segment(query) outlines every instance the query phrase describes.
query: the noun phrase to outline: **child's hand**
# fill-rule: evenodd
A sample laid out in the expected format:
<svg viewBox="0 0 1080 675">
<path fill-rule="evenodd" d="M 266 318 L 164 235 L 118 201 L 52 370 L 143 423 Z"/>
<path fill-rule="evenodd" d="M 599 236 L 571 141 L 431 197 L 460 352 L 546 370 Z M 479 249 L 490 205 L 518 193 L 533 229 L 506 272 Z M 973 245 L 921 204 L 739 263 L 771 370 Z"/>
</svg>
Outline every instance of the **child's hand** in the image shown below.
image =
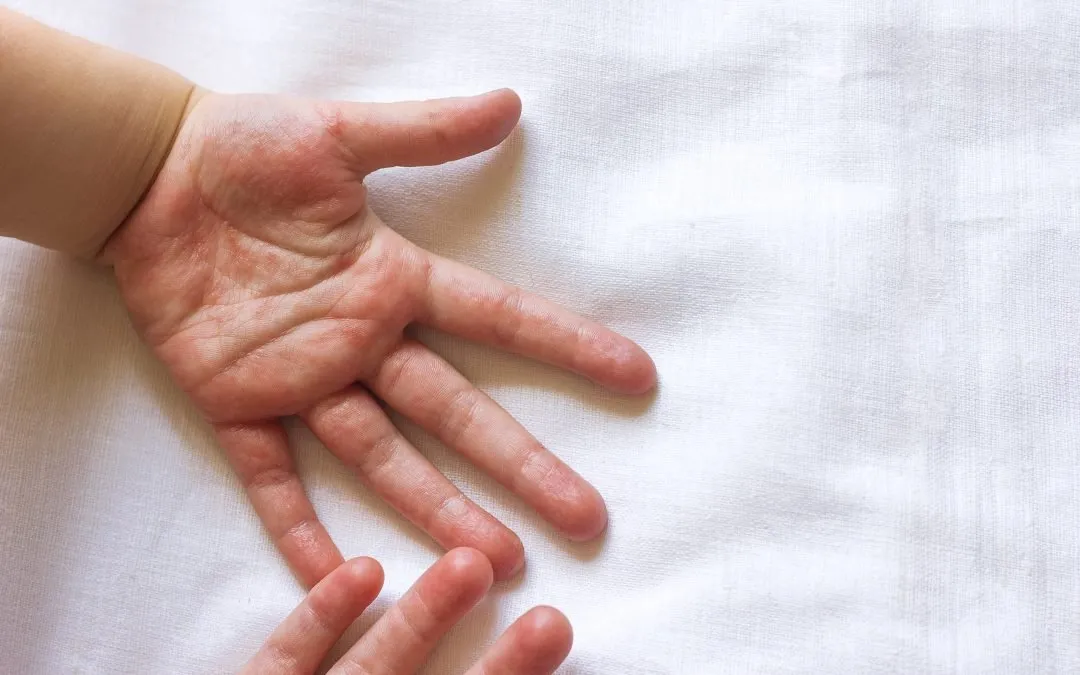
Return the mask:
<svg viewBox="0 0 1080 675">
<path fill-rule="evenodd" d="M 446 548 L 470 545 L 489 557 L 499 578 L 511 577 L 523 563 L 522 544 L 510 530 L 468 499 L 403 438 L 380 407 L 379 400 L 408 417 L 510 488 L 571 539 L 590 539 L 604 530 L 607 512 L 597 491 L 549 452 L 499 406 L 423 345 L 403 338 L 403 330 L 414 321 L 572 370 L 619 392 L 641 394 L 655 385 L 654 364 L 636 344 L 598 325 L 472 269 L 428 253 L 394 233 L 366 208 L 363 176 L 382 167 L 439 164 L 494 147 L 511 132 L 521 112 L 518 96 L 506 90 L 472 98 L 397 104 L 331 103 L 272 96 L 200 95 L 193 104 L 169 156 L 147 196 L 106 247 L 102 258 L 114 265 L 121 291 L 140 333 L 209 420 L 272 538 L 303 582 L 311 586 L 343 561 L 317 517 L 295 472 L 279 416 L 299 415 L 321 440 L 372 489 Z"/>
<path fill-rule="evenodd" d="M 388 675 L 411 675 L 423 664 L 439 639 L 482 599 L 493 581 L 490 563 L 478 551 L 460 549 L 449 552 L 433 565 L 402 598 L 373 625 L 329 671 L 330 675 L 373 673 Z M 254 675 L 300 675 L 314 673 L 336 641 L 377 596 L 383 582 L 380 564 L 368 557 L 351 560 L 328 574 L 281 624 L 242 672 Z M 564 615 L 549 607 L 535 607 L 516 621 L 469 671 L 466 675 L 551 675 L 568 655 L 572 641 L 572 630 Z"/>
</svg>

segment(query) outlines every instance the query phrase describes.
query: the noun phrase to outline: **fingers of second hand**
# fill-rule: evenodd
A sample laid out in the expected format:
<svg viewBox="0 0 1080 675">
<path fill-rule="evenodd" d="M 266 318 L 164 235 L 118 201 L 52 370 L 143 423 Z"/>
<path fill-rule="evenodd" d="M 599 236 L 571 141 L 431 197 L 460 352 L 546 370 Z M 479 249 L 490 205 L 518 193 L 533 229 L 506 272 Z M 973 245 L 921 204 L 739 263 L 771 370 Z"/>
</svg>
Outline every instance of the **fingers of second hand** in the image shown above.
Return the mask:
<svg viewBox="0 0 1080 675">
<path fill-rule="evenodd" d="M 431 255 L 428 287 L 421 314 L 421 321 L 441 330 L 475 341 L 511 351 L 582 375 L 618 393 L 643 394 L 657 385 L 655 365 L 643 349 L 632 341 L 600 325 L 540 297 L 523 291 L 487 274 L 453 261 Z"/>
<path fill-rule="evenodd" d="M 340 552 L 319 520 L 296 472 L 288 446 L 288 439 L 279 420 L 258 423 L 215 426 L 217 440 L 224 449 L 229 461 L 244 487 L 255 510 L 277 547 L 305 587 L 311 587 L 343 562 Z"/>
<path fill-rule="evenodd" d="M 493 573 L 487 558 L 477 550 L 461 548 L 448 552 L 427 571 L 402 597 L 346 654 L 329 672 L 333 675 L 358 672 L 410 675 L 423 663 L 440 638 L 483 598 L 493 582 Z"/>
<path fill-rule="evenodd" d="M 513 623 L 469 671 L 465 675 L 551 675 L 568 656 L 573 642 L 572 628 L 564 615 L 554 608 L 542 606 L 532 609 Z"/>
<path fill-rule="evenodd" d="M 328 652 L 349 626 L 376 598 L 383 582 L 383 573 L 380 565 L 371 558 L 357 558 L 342 564 L 318 583 L 275 631 L 243 671 L 244 675 L 300 675 L 306 673 L 314 673 Z"/>
<path fill-rule="evenodd" d="M 520 496 L 542 516 L 573 540 L 587 540 L 598 536 L 606 526 L 607 514 L 602 498 L 593 487 L 544 447 L 500 406 L 472 385 L 446 361 L 418 342 L 406 342 L 386 359 L 381 369 L 369 383 L 373 391 L 392 407 L 411 419 L 452 449 L 462 454 Z"/>
<path fill-rule="evenodd" d="M 361 480 L 408 520 L 422 529 L 446 549 L 467 545 L 481 550 L 492 562 L 498 579 L 513 577 L 524 565 L 524 552 L 520 540 L 500 522 L 466 497 L 401 435 L 372 397 L 360 386 L 353 386 L 329 397 L 301 415 L 305 422 L 326 446 L 359 476 Z"/>
</svg>

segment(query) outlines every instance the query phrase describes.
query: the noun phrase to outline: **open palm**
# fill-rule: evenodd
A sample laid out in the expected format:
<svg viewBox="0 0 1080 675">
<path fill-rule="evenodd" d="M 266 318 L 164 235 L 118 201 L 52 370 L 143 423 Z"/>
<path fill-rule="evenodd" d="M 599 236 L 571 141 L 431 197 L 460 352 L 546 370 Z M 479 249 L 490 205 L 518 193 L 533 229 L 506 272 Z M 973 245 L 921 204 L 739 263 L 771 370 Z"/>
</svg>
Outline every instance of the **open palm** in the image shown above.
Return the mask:
<svg viewBox="0 0 1080 675">
<path fill-rule="evenodd" d="M 311 586 L 343 561 L 318 518 L 295 471 L 280 416 L 297 415 L 367 485 L 446 548 L 472 546 L 489 556 L 499 579 L 513 575 L 524 562 L 521 541 L 502 524 L 468 499 L 405 440 L 385 415 L 379 401 L 402 413 L 510 488 L 571 539 L 589 539 L 605 528 L 606 510 L 598 493 L 436 354 L 402 333 L 414 321 L 564 367 L 620 392 L 643 393 L 656 383 L 650 358 L 634 343 L 559 307 L 477 271 L 426 252 L 389 229 L 366 206 L 363 176 L 382 167 L 439 164 L 495 147 L 514 128 L 521 110 L 516 94 L 505 90 L 478 97 L 392 104 L 311 101 L 277 96 L 229 96 L 202 92 L 192 104 L 172 151 L 148 195 L 104 250 L 139 332 L 210 422 L 272 538 L 303 582 Z"/>
</svg>

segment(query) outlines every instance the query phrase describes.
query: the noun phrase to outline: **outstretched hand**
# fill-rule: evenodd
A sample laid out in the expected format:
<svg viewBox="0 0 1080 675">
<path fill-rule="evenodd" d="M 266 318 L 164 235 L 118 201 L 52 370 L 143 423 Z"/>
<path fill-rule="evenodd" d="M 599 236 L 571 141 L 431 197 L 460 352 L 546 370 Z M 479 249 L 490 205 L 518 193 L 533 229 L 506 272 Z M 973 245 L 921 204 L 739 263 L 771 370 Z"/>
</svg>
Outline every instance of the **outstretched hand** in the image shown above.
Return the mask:
<svg viewBox="0 0 1080 675">
<path fill-rule="evenodd" d="M 479 97 L 387 104 L 312 101 L 285 97 L 196 94 L 170 154 L 145 199 L 104 249 L 103 259 L 114 266 L 119 286 L 137 329 L 210 423 L 271 537 L 302 581 L 310 587 L 342 563 L 342 556 L 319 521 L 295 471 L 281 417 L 295 414 L 370 488 L 447 549 L 463 546 L 479 549 L 492 561 L 497 579 L 514 575 L 524 563 L 522 544 L 510 530 L 462 494 L 398 432 L 380 406 L 384 402 L 484 469 L 572 540 L 595 538 L 606 526 L 606 507 L 596 490 L 539 443 L 505 411 L 435 353 L 402 335 L 408 324 L 419 323 L 571 370 L 618 392 L 640 394 L 655 386 L 655 370 L 649 357 L 633 342 L 555 305 L 480 272 L 419 249 L 382 223 L 366 206 L 364 176 L 383 167 L 439 164 L 493 148 L 513 130 L 521 110 L 516 94 L 502 89 Z"/>
</svg>

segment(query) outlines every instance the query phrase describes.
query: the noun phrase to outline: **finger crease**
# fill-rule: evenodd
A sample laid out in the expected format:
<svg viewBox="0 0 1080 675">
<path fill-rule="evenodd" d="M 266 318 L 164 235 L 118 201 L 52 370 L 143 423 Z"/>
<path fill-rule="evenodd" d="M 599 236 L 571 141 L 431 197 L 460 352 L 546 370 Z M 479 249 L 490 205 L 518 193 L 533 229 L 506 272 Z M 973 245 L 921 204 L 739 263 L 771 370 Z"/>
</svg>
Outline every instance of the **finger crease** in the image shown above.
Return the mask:
<svg viewBox="0 0 1080 675">
<path fill-rule="evenodd" d="M 310 604 L 306 606 L 306 610 L 311 620 L 315 625 L 316 629 L 326 634 L 333 634 L 337 632 L 337 628 L 332 620 Z"/>
<path fill-rule="evenodd" d="M 513 482 L 516 492 L 521 480 L 541 487 L 545 487 L 545 483 L 559 468 L 559 463 L 553 460 L 546 451 L 537 449 L 527 450 L 525 456 L 520 465 L 519 471 Z"/>
<path fill-rule="evenodd" d="M 467 510 L 468 506 L 465 497 L 460 493 L 445 497 L 441 500 L 440 504 L 433 509 L 426 525 L 426 529 L 430 530 L 434 529 L 434 525 L 443 515 L 451 510 L 456 505 L 461 505 L 463 510 Z"/>
<path fill-rule="evenodd" d="M 275 487 L 287 484 L 295 478 L 295 474 L 288 468 L 278 466 L 261 469 L 254 474 L 246 481 L 245 488 L 258 490 L 270 487 Z"/>
<path fill-rule="evenodd" d="M 433 296 L 433 292 L 435 269 L 430 257 L 425 254 L 422 259 L 423 268 L 421 278 L 422 278 L 419 296 L 423 301 L 419 303 L 426 318 L 430 321 L 430 316 L 435 314 L 431 307 L 431 300 Z"/>
<path fill-rule="evenodd" d="M 445 412 L 441 417 L 438 426 L 438 435 L 448 447 L 455 448 L 458 442 L 475 422 L 480 404 L 480 398 L 472 388 L 463 388 L 454 394 L 445 406 Z"/>
<path fill-rule="evenodd" d="M 269 650 L 268 659 L 277 666 L 280 672 L 288 673 L 298 671 L 299 659 L 290 649 L 285 646 L 275 642 L 266 645 L 265 649 Z"/>
<path fill-rule="evenodd" d="M 496 306 L 496 315 L 499 317 L 494 326 L 495 339 L 500 346 L 510 346 L 517 342 L 522 326 L 522 310 L 524 303 L 524 295 L 518 287 L 512 287 L 502 294 Z"/>
<path fill-rule="evenodd" d="M 402 345 L 385 359 L 374 379 L 380 384 L 379 388 L 386 392 L 393 391 L 398 385 L 405 372 L 412 358 L 406 345 Z"/>
<path fill-rule="evenodd" d="M 391 431 L 383 434 L 373 442 L 369 446 L 355 467 L 357 471 L 370 478 L 389 465 L 398 452 L 396 432 Z"/>
<path fill-rule="evenodd" d="M 421 627 L 420 622 L 403 609 L 400 603 L 397 607 L 398 613 L 402 620 L 403 625 L 414 637 L 416 641 L 421 645 L 426 645 L 429 641 L 427 634 Z M 417 612 L 421 614 L 426 614 L 434 618 L 434 615 L 420 594 L 417 593 L 413 595 L 413 601 L 419 606 Z"/>
</svg>

